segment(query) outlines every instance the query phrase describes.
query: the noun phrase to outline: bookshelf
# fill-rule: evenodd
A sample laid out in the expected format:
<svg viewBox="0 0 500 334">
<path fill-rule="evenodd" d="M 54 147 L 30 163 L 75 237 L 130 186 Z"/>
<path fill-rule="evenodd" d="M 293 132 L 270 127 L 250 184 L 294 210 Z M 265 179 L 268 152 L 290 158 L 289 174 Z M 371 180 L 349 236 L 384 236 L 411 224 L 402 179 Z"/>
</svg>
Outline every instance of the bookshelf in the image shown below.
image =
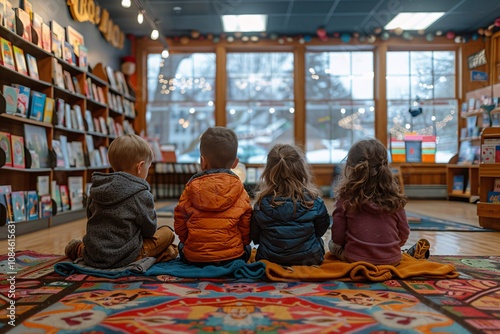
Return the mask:
<svg viewBox="0 0 500 334">
<path fill-rule="evenodd" d="M 477 213 L 480 226 L 487 228 L 498 230 L 500 231 L 500 204 L 496 203 L 490 203 L 488 200 L 488 193 L 494 189 L 495 180 L 500 178 L 500 162 L 496 162 L 494 163 L 481 163 L 479 167 L 480 201 L 477 206 Z M 500 127 L 492 127 L 484 130 L 481 137 L 481 144 L 483 144 L 489 140 L 496 140 L 500 143 Z"/>
<path fill-rule="evenodd" d="M 135 100 L 122 86 L 111 88 L 110 84 L 115 78 L 110 79 L 108 75 L 118 75 L 114 70 L 102 71 L 104 65 L 98 64 L 91 69 L 81 67 L 57 57 L 36 44 L 23 38 L 23 25 L 17 20 L 17 34 L 0 25 L 0 38 L 23 50 L 25 57 L 28 53 L 36 59 L 38 70 L 38 79 L 21 73 L 0 62 L 0 82 L 2 90 L 0 97 L 0 132 L 24 138 L 26 134 L 26 124 L 45 134 L 48 153 L 48 163 L 40 168 L 33 168 L 32 154 L 26 146 L 26 140 L 23 148 L 25 159 L 23 168 L 5 164 L 5 159 L 0 159 L 0 185 L 7 185 L 11 187 L 12 192 L 24 192 L 37 190 L 37 182 L 40 177 L 48 177 L 50 189 L 54 180 L 58 185 L 68 185 L 68 178 L 81 178 L 83 194 L 94 170 L 109 171 L 111 167 L 103 161 L 96 161 L 96 151 L 101 155 L 107 152 L 107 148 L 112 140 L 121 134 L 134 132 L 135 110 Z M 7 100 L 3 93 L 3 86 L 21 85 L 27 87 L 32 91 L 43 93 L 48 98 L 53 99 L 54 105 L 51 119 L 35 120 L 17 113 L 7 112 Z M 85 216 L 85 209 L 59 211 L 62 205 L 52 197 L 53 208 L 51 217 L 16 222 L 16 236 L 71 221 Z M 75 159 L 59 162 L 53 142 L 63 140 L 76 148 Z M 0 240 L 7 237 L 7 226 L 1 226 L 5 221 L 4 215 L 0 220 Z M 34 43 L 38 37 L 32 30 Z M 113 102 L 109 99 L 112 91 Z M 96 91 L 91 92 L 94 84 Z M 0 212 L 5 212 L 3 205 Z"/>
</svg>

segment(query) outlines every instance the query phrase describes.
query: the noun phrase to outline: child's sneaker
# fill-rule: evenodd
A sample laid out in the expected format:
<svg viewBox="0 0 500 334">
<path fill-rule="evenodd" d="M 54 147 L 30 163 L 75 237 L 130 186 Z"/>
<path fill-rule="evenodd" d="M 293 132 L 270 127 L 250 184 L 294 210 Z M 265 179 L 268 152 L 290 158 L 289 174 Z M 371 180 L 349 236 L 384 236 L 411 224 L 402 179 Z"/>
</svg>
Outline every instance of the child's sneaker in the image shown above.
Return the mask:
<svg viewBox="0 0 500 334">
<path fill-rule="evenodd" d="M 426 239 L 419 239 L 419 241 L 409 249 L 405 252 L 407 253 L 413 257 L 417 259 L 428 259 L 430 255 L 430 250 L 429 252 L 430 246 L 430 242 Z"/>
<path fill-rule="evenodd" d="M 81 240 L 73 239 L 72 239 L 65 248 L 65 255 L 72 260 L 76 260 L 79 256 L 78 252 L 79 248 L 79 247 L 82 242 Z"/>
</svg>

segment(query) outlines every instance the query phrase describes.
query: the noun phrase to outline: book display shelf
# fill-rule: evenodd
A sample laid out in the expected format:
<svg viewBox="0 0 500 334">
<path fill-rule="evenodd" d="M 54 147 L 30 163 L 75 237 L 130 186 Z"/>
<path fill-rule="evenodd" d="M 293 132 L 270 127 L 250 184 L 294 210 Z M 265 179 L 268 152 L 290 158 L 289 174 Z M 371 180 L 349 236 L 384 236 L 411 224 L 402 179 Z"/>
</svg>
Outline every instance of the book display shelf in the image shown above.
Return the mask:
<svg viewBox="0 0 500 334">
<path fill-rule="evenodd" d="M 7 221 L 16 222 L 16 234 L 23 234 L 70 221 L 85 216 L 85 198 L 93 171 L 109 171 L 110 167 L 107 161 L 107 148 L 113 139 L 125 133 L 134 133 L 135 99 L 130 95 L 122 73 L 97 63 L 90 71 L 88 64 L 73 56 L 72 61 L 38 43 L 38 32 L 31 27 L 31 41 L 24 38 L 24 25 L 16 15 L 16 30 L 0 25 L 0 40 L 2 47 L 0 62 L 0 161 L 0 240 L 7 237 Z M 23 66 L 18 67 L 16 61 L 22 62 L 24 58 L 26 62 L 26 73 Z"/>
<path fill-rule="evenodd" d="M 500 231 L 500 143 L 500 127 L 492 127 L 484 130 L 481 137 L 482 152 L 482 162 L 479 166 L 479 175 L 480 201 L 477 205 L 477 213 L 480 226 Z"/>
<path fill-rule="evenodd" d="M 463 102 L 460 115 L 461 119 L 459 152 L 457 158 L 451 161 L 447 166 L 447 178 L 448 200 L 467 200 L 471 202 L 477 202 L 480 198 L 479 166 L 481 162 L 481 149 L 482 133 L 489 128 L 500 128 L 500 84 L 495 84 L 472 91 L 467 93 L 465 101 Z"/>
</svg>

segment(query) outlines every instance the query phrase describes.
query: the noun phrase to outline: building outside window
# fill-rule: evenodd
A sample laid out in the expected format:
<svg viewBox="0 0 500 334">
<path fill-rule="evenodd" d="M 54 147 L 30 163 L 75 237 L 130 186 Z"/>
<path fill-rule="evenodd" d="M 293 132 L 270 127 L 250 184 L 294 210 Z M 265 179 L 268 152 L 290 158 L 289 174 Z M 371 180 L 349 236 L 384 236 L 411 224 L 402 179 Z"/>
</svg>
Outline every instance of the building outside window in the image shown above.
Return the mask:
<svg viewBox="0 0 500 334">
<path fill-rule="evenodd" d="M 293 53 L 287 52 L 274 53 L 270 52 L 242 53 L 227 53 L 227 90 L 226 113 L 227 127 L 236 131 L 239 141 L 238 157 L 242 163 L 264 163 L 269 149 L 276 143 L 294 143 L 294 62 Z"/>
<path fill-rule="evenodd" d="M 309 163 L 339 163 L 345 158 L 349 149 L 353 143 L 361 139 L 375 136 L 374 125 L 375 120 L 373 52 L 369 51 L 352 51 L 338 52 L 307 52 L 305 57 L 306 69 L 305 77 L 306 85 L 306 156 Z"/>
<path fill-rule="evenodd" d="M 158 138 L 161 145 L 175 145 L 178 162 L 199 162 L 199 136 L 209 127 L 215 125 L 214 111 L 215 63 L 215 53 L 188 53 L 184 54 L 172 54 L 166 59 L 161 58 L 161 54 L 149 54 L 147 61 L 148 97 L 146 112 L 148 137 Z"/>
<path fill-rule="evenodd" d="M 458 104 L 456 98 L 455 75 L 455 51 L 388 51 L 387 56 L 387 126 L 389 145 L 391 139 L 403 139 L 405 134 L 436 136 L 436 163 L 447 163 L 457 151 L 457 133 L 459 117 Z M 413 110 L 420 108 L 422 112 L 409 112 L 413 107 Z"/>
</svg>

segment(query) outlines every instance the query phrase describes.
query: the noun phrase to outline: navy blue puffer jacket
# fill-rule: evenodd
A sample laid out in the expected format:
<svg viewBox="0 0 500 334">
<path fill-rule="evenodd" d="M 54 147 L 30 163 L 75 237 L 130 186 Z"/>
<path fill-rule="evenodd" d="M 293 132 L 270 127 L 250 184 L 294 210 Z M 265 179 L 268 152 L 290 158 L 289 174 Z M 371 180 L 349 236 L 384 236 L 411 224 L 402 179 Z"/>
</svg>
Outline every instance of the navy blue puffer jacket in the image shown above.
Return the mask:
<svg viewBox="0 0 500 334">
<path fill-rule="evenodd" d="M 298 201 L 295 213 L 293 203 L 290 198 L 276 198 L 274 202 L 284 202 L 283 204 L 275 207 L 271 205 L 272 197 L 264 197 L 261 202 L 260 206 L 256 203 L 252 216 L 250 235 L 255 244 L 259 244 L 256 256 L 257 261 L 262 259 L 285 266 L 300 265 L 319 265 L 323 260 L 325 252 L 322 237 L 330 225 L 329 215 L 322 199 L 318 197 L 314 202 L 313 208 L 309 209 Z"/>
</svg>

